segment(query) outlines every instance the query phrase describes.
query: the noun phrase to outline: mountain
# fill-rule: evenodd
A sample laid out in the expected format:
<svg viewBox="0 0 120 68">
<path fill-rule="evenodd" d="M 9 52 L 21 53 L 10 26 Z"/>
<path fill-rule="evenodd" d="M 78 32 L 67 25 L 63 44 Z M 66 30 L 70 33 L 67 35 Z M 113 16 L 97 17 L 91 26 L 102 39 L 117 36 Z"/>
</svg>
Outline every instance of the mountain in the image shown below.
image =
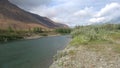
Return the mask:
<svg viewBox="0 0 120 68">
<path fill-rule="evenodd" d="M 35 27 L 38 27 L 46 29 L 51 29 L 59 27 L 64 27 L 64 25 L 57 24 L 53 21 L 46 17 L 39 16 L 39 15 L 28 12 L 9 2 L 8 0 L 0 0 L 0 29 L 8 29 L 10 27 L 17 30 L 22 30 L 23 28 L 23 30 L 27 29 L 31 29 Z"/>
<path fill-rule="evenodd" d="M 67 25 L 60 23 L 55 23 L 55 26 L 56 24 L 58 28 L 69 28 L 68 25 Z"/>
</svg>

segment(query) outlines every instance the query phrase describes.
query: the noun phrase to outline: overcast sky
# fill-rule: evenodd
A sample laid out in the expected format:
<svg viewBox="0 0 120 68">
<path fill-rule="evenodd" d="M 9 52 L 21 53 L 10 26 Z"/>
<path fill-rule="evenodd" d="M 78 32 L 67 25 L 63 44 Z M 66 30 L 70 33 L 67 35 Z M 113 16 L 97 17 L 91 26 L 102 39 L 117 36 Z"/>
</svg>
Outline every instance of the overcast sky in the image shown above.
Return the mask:
<svg viewBox="0 0 120 68">
<path fill-rule="evenodd" d="M 48 17 L 49 18 L 57 22 L 63 23 L 67 24 L 71 26 L 80 25 L 88 25 L 96 23 L 100 23 L 111 22 L 119 23 L 120 17 L 120 0 L 9 0 L 13 3 L 24 9 L 33 13 L 39 14 L 39 15 Z"/>
</svg>

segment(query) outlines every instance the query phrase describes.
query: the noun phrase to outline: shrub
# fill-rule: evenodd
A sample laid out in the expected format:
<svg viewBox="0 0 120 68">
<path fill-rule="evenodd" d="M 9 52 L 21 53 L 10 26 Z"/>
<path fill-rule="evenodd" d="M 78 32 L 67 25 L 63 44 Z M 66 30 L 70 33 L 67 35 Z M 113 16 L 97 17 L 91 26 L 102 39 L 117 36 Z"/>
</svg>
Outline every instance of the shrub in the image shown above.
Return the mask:
<svg viewBox="0 0 120 68">
<path fill-rule="evenodd" d="M 54 30 L 56 31 L 55 32 L 62 34 L 70 34 L 71 30 L 70 28 L 58 28 Z"/>
<path fill-rule="evenodd" d="M 90 26 L 92 25 L 88 26 L 78 26 L 80 27 L 76 26 L 78 27 L 74 29 L 71 33 L 73 40 L 71 42 L 72 45 L 87 44 L 90 42 L 101 41 L 112 41 L 112 37 L 109 35 L 115 32 L 117 29 L 118 31 L 118 25 L 107 24 L 109 25 L 105 24 L 107 25 L 102 25 Z"/>
</svg>

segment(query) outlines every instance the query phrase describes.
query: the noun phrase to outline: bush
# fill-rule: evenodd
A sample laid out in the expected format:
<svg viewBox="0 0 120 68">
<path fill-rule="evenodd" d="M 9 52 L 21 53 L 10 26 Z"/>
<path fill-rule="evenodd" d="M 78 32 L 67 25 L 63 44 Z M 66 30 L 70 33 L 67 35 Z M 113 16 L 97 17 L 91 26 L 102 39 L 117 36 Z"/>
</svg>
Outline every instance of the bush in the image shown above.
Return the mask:
<svg viewBox="0 0 120 68">
<path fill-rule="evenodd" d="M 87 44 L 91 42 L 100 41 L 112 41 L 112 37 L 110 36 L 111 34 L 116 32 L 118 29 L 119 31 L 118 26 L 119 25 L 115 25 L 107 24 L 106 25 L 102 25 L 90 26 L 78 26 L 80 27 L 76 26 L 78 27 L 74 29 L 71 33 L 73 40 L 71 42 L 72 45 Z"/>
<path fill-rule="evenodd" d="M 59 28 L 55 29 L 55 32 L 62 34 L 70 34 L 71 33 L 71 29 L 69 28 Z"/>
</svg>

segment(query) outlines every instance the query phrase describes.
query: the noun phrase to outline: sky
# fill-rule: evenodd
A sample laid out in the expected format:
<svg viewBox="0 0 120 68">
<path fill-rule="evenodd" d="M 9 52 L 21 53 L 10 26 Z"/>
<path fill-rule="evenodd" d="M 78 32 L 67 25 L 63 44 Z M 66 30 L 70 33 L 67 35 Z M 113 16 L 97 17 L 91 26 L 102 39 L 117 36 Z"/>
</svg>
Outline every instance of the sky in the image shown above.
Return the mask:
<svg viewBox="0 0 120 68">
<path fill-rule="evenodd" d="M 120 0 L 8 0 L 11 2 L 15 4 L 21 8 L 27 11 L 37 14 L 41 16 L 44 16 L 49 18 L 56 22 L 61 23 L 62 23 L 66 24 L 70 26 L 83 25 L 87 25 L 103 23 L 109 22 L 116 23 L 120 23 Z"/>
</svg>

